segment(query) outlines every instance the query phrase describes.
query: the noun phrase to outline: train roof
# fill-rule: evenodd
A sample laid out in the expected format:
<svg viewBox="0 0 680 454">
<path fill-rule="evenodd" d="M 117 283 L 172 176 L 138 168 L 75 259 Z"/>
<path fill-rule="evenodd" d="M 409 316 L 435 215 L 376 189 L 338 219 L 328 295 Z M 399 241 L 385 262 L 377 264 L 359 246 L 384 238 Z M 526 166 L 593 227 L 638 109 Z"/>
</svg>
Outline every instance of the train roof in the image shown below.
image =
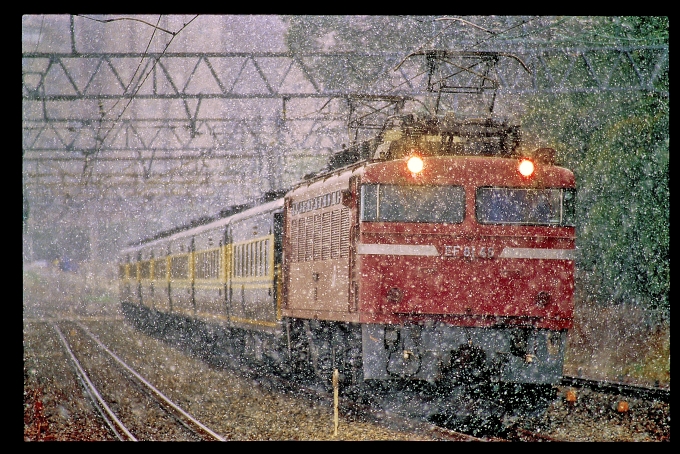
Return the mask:
<svg viewBox="0 0 680 454">
<path fill-rule="evenodd" d="M 213 221 L 194 226 L 188 226 L 181 229 L 176 229 L 169 231 L 173 233 L 162 235 L 138 242 L 119 251 L 121 255 L 137 251 L 143 248 L 151 247 L 181 238 L 196 235 L 202 232 L 217 228 L 264 213 L 282 208 L 284 201 L 283 196 L 276 199 L 262 204 L 249 207 L 238 211 L 226 217 L 219 218 Z M 221 213 L 226 213 L 224 209 Z"/>
<path fill-rule="evenodd" d="M 316 179 L 341 169 L 345 170 L 359 163 L 377 161 L 389 161 L 403 156 L 389 152 L 392 142 L 402 140 L 413 140 L 424 136 L 439 135 L 460 138 L 460 143 L 475 144 L 496 137 L 499 144 L 498 148 L 491 148 L 483 154 L 487 156 L 509 157 L 517 155 L 521 137 L 521 127 L 503 118 L 492 116 L 461 116 L 450 113 L 442 115 L 427 115 L 410 113 L 390 116 L 386 120 L 381 130 L 375 137 L 346 146 L 330 156 L 325 167 L 316 172 L 305 175 L 304 180 Z M 471 152 L 462 146 L 444 153 L 448 155 L 468 156 L 479 154 L 479 152 Z"/>
</svg>

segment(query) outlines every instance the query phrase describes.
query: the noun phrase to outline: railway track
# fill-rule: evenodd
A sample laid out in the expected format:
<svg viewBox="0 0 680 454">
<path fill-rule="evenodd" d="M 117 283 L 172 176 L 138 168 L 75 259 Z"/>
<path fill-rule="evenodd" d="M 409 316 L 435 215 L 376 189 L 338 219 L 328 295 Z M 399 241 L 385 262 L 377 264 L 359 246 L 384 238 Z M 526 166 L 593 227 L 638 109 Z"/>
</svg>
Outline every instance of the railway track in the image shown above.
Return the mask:
<svg viewBox="0 0 680 454">
<path fill-rule="evenodd" d="M 374 395 L 366 394 L 354 394 L 343 389 L 339 402 L 340 410 L 346 419 L 365 419 L 394 430 L 424 434 L 436 440 L 475 441 L 518 441 L 523 442 L 536 441 L 540 442 L 565 441 L 565 437 L 552 437 L 540 432 L 533 432 L 524 428 L 511 428 L 501 435 L 495 436 L 475 435 L 464 433 L 415 417 L 413 413 L 393 411 L 397 404 L 390 405 Z M 229 368 L 236 371 L 273 392 L 295 395 L 302 403 L 305 399 L 323 403 L 331 409 L 333 399 L 332 394 L 318 384 L 287 380 L 279 375 L 267 372 L 266 368 L 255 365 L 251 367 L 240 361 L 227 361 L 225 365 Z M 190 337 L 172 336 L 175 347 L 188 353 L 197 347 Z M 220 362 L 199 354 L 204 361 L 216 364 Z M 210 349 L 196 349 L 205 352 Z"/>
<path fill-rule="evenodd" d="M 294 395 L 302 401 L 315 402 L 322 402 L 332 408 L 333 402 L 333 392 L 328 390 L 317 378 L 296 376 L 288 378 L 262 364 L 255 364 L 245 357 L 241 358 L 236 354 L 212 356 L 213 349 L 206 345 L 199 345 L 203 340 L 198 341 L 186 333 L 176 332 L 170 334 L 166 331 L 163 335 L 147 332 L 146 334 L 154 336 L 189 354 L 196 354 L 204 361 L 210 364 L 224 366 L 273 393 Z M 489 439 L 478 437 L 438 425 L 408 413 L 395 410 L 398 405 L 377 401 L 369 390 L 345 389 L 339 393 L 339 410 L 350 419 L 362 419 L 383 426 L 388 429 L 430 437 L 434 440 L 449 441 L 489 441 Z"/>
<path fill-rule="evenodd" d="M 295 440 L 338 439 L 347 440 L 410 439 L 497 442 L 538 442 L 613 439 L 620 440 L 620 431 L 629 429 L 628 424 L 636 426 L 635 431 L 648 430 L 649 437 L 638 436 L 635 441 L 651 439 L 666 440 L 662 432 L 670 423 L 662 413 L 657 414 L 654 428 L 641 426 L 650 424 L 642 413 L 647 408 L 664 409 L 668 403 L 643 404 L 641 399 L 630 400 L 630 413 L 618 413 L 612 398 L 604 395 L 605 386 L 599 386 L 601 392 L 585 392 L 585 387 L 595 380 L 568 381 L 563 385 L 576 387 L 583 383 L 584 393 L 576 403 L 561 399 L 551 411 L 549 427 L 542 422 L 536 432 L 529 431 L 533 426 L 521 424 L 499 436 L 468 435 L 396 412 L 393 408 L 342 389 L 338 403 L 340 414 L 340 429 L 337 437 L 332 436 L 333 393 L 324 388 L 294 382 L 285 384 L 258 366 L 247 371 L 243 363 L 227 364 L 208 357 L 209 350 L 198 346 L 189 338 L 172 338 L 164 343 L 178 354 L 158 349 L 149 339 L 137 338 L 130 333 L 112 335 L 106 321 L 93 321 L 84 328 L 89 329 L 129 364 L 156 383 L 193 414 L 206 421 L 227 439 L 242 440 Z M 41 341 L 30 335 L 28 345 L 41 348 L 28 350 L 32 356 L 26 373 L 30 375 L 43 369 L 42 363 L 60 364 L 49 377 L 68 380 L 73 367 L 68 367 L 69 357 L 52 327 L 56 323 L 82 363 L 83 370 L 93 370 L 90 380 L 100 389 L 99 393 L 109 401 L 110 392 L 103 382 L 120 380 L 109 376 L 102 377 L 100 369 L 111 375 L 114 359 L 73 320 L 53 320 L 46 323 L 30 323 L 44 332 Z M 70 375 L 75 387 L 55 398 L 55 394 L 46 394 L 44 403 L 71 401 L 66 407 L 71 415 L 65 422 L 74 425 L 80 410 L 85 408 L 81 388 Z M 63 438 L 54 432 L 40 432 L 46 421 L 29 420 L 32 439 L 96 439 L 83 437 Z M 124 407 L 123 397 L 113 394 L 112 412 Z M 186 431 L 180 439 L 206 439 Z M 122 366 L 116 366 L 116 374 L 133 375 Z M 125 385 L 117 385 L 126 392 L 141 385 L 130 386 L 128 380 Z M 610 393 L 619 394 L 620 384 L 609 385 Z M 53 391 L 55 382 L 51 380 L 42 383 Z M 47 414 L 53 429 L 55 411 Z M 187 369 L 184 355 L 189 355 L 187 363 L 199 360 Z M 169 440 L 174 438 L 163 435 L 153 439 Z M 101 432 L 108 428 L 105 424 L 98 423 Z M 138 438 L 136 430 L 133 426 L 129 431 Z M 595 404 L 591 403 L 592 396 L 598 399 Z M 34 400 L 41 399 L 38 391 Z M 130 426 L 136 425 L 119 418 Z M 224 415 L 211 419 L 210 415 Z M 224 390 L 214 394 L 211 390 Z M 271 391 L 256 391 L 265 388 Z M 200 389 L 193 383 L 200 383 Z"/>
<path fill-rule="evenodd" d="M 359 411 L 347 411 L 348 405 L 340 404 L 340 429 L 335 437 L 329 436 L 326 418 L 332 410 L 332 398 L 326 393 L 323 400 L 307 388 L 293 393 L 279 382 L 266 379 L 269 375 L 253 369 L 250 374 L 240 361 L 235 367 L 221 366 L 172 341 L 165 345 L 174 351 L 165 353 L 163 345 L 138 339 L 130 335 L 112 335 L 105 322 L 93 322 L 82 328 L 74 321 L 55 320 L 45 323 L 34 323 L 42 331 L 40 344 L 31 329 L 28 343 L 31 347 L 27 374 L 31 375 L 45 368 L 56 357 L 63 373 L 43 393 L 39 392 L 29 403 L 32 407 L 34 401 L 53 402 L 53 391 L 61 388 L 61 400 L 67 399 L 69 411 L 63 420 L 64 425 L 83 427 L 79 433 L 92 433 L 89 427 L 93 425 L 110 434 L 105 439 L 130 439 L 109 415 L 107 424 L 99 422 L 98 405 L 91 406 L 78 381 L 70 357 L 71 352 L 100 395 L 109 403 L 110 409 L 134 437 L 141 440 L 148 439 L 138 435 L 135 427 L 143 423 L 128 420 L 118 414 L 124 398 L 116 394 L 110 400 L 110 388 L 124 388 L 125 392 L 142 384 L 125 382 L 118 374 L 134 375 L 123 366 L 116 366 L 120 371 L 109 371 L 117 361 L 94 339 L 99 339 L 128 364 L 156 383 L 159 388 L 229 440 L 306 440 L 329 439 L 352 440 L 467 440 L 471 438 L 432 427 L 419 426 L 417 430 L 402 421 L 399 429 L 392 415 L 374 418 L 357 416 Z M 68 438 L 54 432 L 63 423 L 55 420 L 55 410 L 48 410 L 49 428 L 31 431 L 31 439 L 69 439 L 88 440 L 87 436 Z M 89 421 L 82 423 L 71 408 L 78 404 Z M 36 349 L 39 344 L 44 363 L 34 361 Z M 54 328 L 54 322 L 67 343 L 70 354 Z M 144 410 L 154 403 L 140 402 L 135 407 Z M 174 440 L 180 437 L 163 435 L 151 439 Z M 36 421 L 28 419 L 29 429 L 35 429 Z M 188 434 L 180 439 L 196 440 L 196 436 Z M 197 359 L 207 366 L 190 365 Z M 114 426 L 121 436 L 114 436 L 115 431 L 109 427 Z M 87 331 L 97 334 L 93 339 Z M 104 381 L 118 384 L 107 386 Z"/>
<path fill-rule="evenodd" d="M 430 437 L 436 441 L 461 441 L 474 442 L 503 441 L 507 440 L 478 437 L 445 428 L 418 418 L 385 409 L 372 403 L 365 403 L 367 397 L 350 392 L 338 394 L 338 407 L 345 417 L 369 420 L 393 430 L 416 433 Z M 272 392 L 293 394 L 302 400 L 312 400 L 318 402 L 326 402 L 330 408 L 334 401 L 333 391 L 329 391 L 313 381 L 308 383 L 289 379 L 274 373 L 265 373 L 260 369 L 240 362 L 230 364 L 230 367 Z"/>
<path fill-rule="evenodd" d="M 586 388 L 595 391 L 610 394 L 618 394 L 622 396 L 658 401 L 666 403 L 670 403 L 670 388 L 652 387 L 648 387 L 604 380 L 587 379 L 578 377 L 564 376 L 562 380 L 562 385 L 580 388 Z"/>
<path fill-rule="evenodd" d="M 226 441 L 223 437 L 211 430 L 172 401 L 117 356 L 102 343 L 81 323 L 75 323 L 79 330 L 70 329 L 70 341 L 57 324 L 53 323 L 53 327 L 57 333 L 75 368 L 78 377 L 95 406 L 108 426 L 120 441 L 158 440 L 197 441 Z M 80 333 L 86 334 L 90 346 L 84 343 Z M 72 347 L 73 343 L 78 343 L 78 355 Z M 131 382 L 132 386 L 122 385 Z"/>
<path fill-rule="evenodd" d="M 358 415 L 380 423 L 392 429 L 417 432 L 421 434 L 427 434 L 436 440 L 449 441 L 506 442 L 558 442 L 571 441 L 570 434 L 563 434 L 556 436 L 549 435 L 540 430 L 535 431 L 519 426 L 511 426 L 498 435 L 482 435 L 476 436 L 447 428 L 410 415 L 389 410 L 381 403 L 377 404 L 373 399 L 368 404 L 365 394 L 363 397 L 347 393 L 339 400 L 341 409 L 345 415 Z M 601 393 L 625 395 L 642 399 L 655 400 L 669 403 L 669 390 L 630 385 L 620 383 L 564 377 L 563 386 L 585 387 Z M 263 376 L 259 370 L 245 368 L 241 365 L 240 371 L 248 374 L 260 383 L 266 383 L 273 389 L 280 389 L 292 390 L 301 397 L 308 397 L 313 394 L 317 400 L 321 399 L 330 402 L 332 398 L 330 393 L 315 387 L 289 381 L 284 378 L 274 375 Z"/>
</svg>

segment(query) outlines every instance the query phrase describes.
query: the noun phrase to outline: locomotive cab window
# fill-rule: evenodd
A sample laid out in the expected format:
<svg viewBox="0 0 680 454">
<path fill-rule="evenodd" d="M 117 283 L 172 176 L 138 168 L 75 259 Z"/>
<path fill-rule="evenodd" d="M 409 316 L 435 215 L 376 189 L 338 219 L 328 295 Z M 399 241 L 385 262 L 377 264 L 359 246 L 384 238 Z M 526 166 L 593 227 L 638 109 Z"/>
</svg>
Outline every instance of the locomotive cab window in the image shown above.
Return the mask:
<svg viewBox="0 0 680 454">
<path fill-rule="evenodd" d="M 366 184 L 361 187 L 361 221 L 391 222 L 446 223 L 459 223 L 463 221 L 465 210 L 465 193 L 462 186 L 433 186 L 399 185 Z"/>
<path fill-rule="evenodd" d="M 575 190 L 558 188 L 535 189 L 488 187 L 481 187 L 476 190 L 476 214 L 478 222 L 484 224 L 510 224 L 560 226 L 573 226 L 575 214 Z"/>
</svg>

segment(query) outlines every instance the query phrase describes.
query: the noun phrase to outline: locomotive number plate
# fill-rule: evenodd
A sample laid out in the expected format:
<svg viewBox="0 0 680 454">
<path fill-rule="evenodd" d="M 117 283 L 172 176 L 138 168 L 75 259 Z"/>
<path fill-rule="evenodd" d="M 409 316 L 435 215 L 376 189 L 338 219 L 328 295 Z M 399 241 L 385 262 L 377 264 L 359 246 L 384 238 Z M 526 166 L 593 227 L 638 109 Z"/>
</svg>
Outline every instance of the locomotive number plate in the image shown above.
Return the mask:
<svg viewBox="0 0 680 454">
<path fill-rule="evenodd" d="M 472 246 L 450 245 L 445 245 L 443 255 L 447 257 L 457 257 L 471 259 L 479 258 L 486 259 L 494 258 L 495 254 L 494 247 L 490 246 Z"/>
</svg>

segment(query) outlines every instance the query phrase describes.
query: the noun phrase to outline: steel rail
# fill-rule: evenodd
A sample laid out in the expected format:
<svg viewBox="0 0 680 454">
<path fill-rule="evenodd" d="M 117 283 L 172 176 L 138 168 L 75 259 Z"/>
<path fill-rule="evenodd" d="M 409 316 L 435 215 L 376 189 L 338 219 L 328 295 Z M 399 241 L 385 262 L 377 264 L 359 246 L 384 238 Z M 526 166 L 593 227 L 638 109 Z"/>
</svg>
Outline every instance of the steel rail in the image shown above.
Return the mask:
<svg viewBox="0 0 680 454">
<path fill-rule="evenodd" d="M 598 380 L 569 376 L 563 376 L 562 381 L 562 385 L 590 389 L 595 391 L 613 394 L 619 394 L 624 396 L 641 398 L 670 403 L 670 388 L 652 387 L 624 383 L 604 380 Z"/>
<path fill-rule="evenodd" d="M 65 337 L 55 322 L 51 324 L 58 335 L 65 349 L 75 366 L 78 378 L 84 386 L 86 391 L 107 424 L 116 435 L 119 440 L 124 441 L 128 440 L 133 441 L 138 441 L 134 436 L 119 419 L 104 400 L 73 353 Z"/>
<path fill-rule="evenodd" d="M 156 396 L 175 411 L 211 437 L 218 441 L 226 441 L 226 439 L 213 431 L 184 410 L 176 404 L 155 387 L 147 381 L 140 375 L 130 367 L 114 353 L 109 350 L 103 343 L 80 322 L 74 322 L 106 352 L 124 368 L 152 392 Z"/>
</svg>

